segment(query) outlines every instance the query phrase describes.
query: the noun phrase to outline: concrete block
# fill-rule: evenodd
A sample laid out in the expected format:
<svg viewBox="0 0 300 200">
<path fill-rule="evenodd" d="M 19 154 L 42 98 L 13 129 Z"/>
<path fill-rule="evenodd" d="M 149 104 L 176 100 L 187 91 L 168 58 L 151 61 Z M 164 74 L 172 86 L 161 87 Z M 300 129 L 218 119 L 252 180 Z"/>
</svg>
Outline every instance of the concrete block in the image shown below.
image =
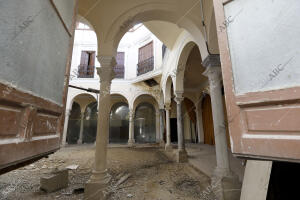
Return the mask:
<svg viewBox="0 0 300 200">
<path fill-rule="evenodd" d="M 53 192 L 63 188 L 66 188 L 68 185 L 68 170 L 66 169 L 59 171 L 49 175 L 40 178 L 40 188 L 45 191 L 48 192 Z"/>
</svg>

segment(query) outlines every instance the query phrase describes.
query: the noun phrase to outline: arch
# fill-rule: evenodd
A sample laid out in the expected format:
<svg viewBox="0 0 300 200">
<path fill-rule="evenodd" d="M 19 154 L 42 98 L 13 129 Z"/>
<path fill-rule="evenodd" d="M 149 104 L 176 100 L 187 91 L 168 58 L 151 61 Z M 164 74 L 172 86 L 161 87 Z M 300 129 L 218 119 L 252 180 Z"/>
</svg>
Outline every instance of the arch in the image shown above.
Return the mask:
<svg viewBox="0 0 300 200">
<path fill-rule="evenodd" d="M 99 55 L 108 55 L 115 56 L 119 42 L 124 34 L 133 26 L 138 23 L 156 20 L 169 22 L 177 25 L 181 28 L 186 30 L 195 38 L 198 45 L 201 51 L 202 57 L 206 57 L 208 54 L 204 37 L 202 33 L 202 25 L 199 20 L 197 20 L 195 16 L 193 17 L 188 15 L 184 17 L 182 17 L 183 14 L 180 9 L 180 5 L 176 5 L 173 1 L 165 2 L 140 2 L 133 5 L 128 5 L 124 6 L 123 10 L 119 10 L 120 15 L 116 16 L 111 16 L 111 21 L 107 22 L 106 27 L 102 27 L 105 22 L 101 21 L 97 18 L 93 17 L 90 21 L 94 23 L 95 30 L 98 37 L 102 38 L 102 40 L 98 39 L 98 49 Z M 188 2 L 191 4 L 193 2 Z M 200 12 L 199 15 L 200 18 Z"/>
<path fill-rule="evenodd" d="M 172 92 L 172 87 L 174 90 L 173 86 L 174 88 L 173 80 L 170 75 L 169 77 L 168 75 L 168 79 L 167 77 L 164 87 L 164 99 L 165 105 L 169 105 L 171 104 Z"/>
<path fill-rule="evenodd" d="M 82 15 L 78 14 L 76 20 L 78 22 L 80 22 L 87 25 L 95 32 L 95 28 L 94 27 L 87 18 L 83 17 Z"/>
<path fill-rule="evenodd" d="M 156 141 L 156 127 L 155 110 L 154 106 L 150 103 L 146 102 L 142 102 L 136 107 L 134 119 L 134 137 L 136 142 L 139 143 L 155 143 Z"/>
<path fill-rule="evenodd" d="M 97 101 L 95 97 L 92 94 L 88 93 L 80 93 L 73 97 L 70 103 L 71 103 L 72 106 L 73 102 L 75 102 L 79 104 L 81 108 L 81 112 L 84 112 L 86 107 L 89 103 Z"/>
<path fill-rule="evenodd" d="M 177 92 L 183 92 L 184 90 L 184 77 L 186 65 L 188 58 L 192 50 L 196 45 L 197 44 L 193 41 L 190 41 L 186 43 L 182 49 L 179 57 L 176 63 L 176 72 L 174 90 Z"/>
<path fill-rule="evenodd" d="M 111 110 L 114 104 L 122 102 L 127 104 L 129 107 L 129 102 L 125 95 L 119 92 L 111 92 L 110 99 L 111 97 L 110 106 L 110 110 Z"/>
<path fill-rule="evenodd" d="M 109 132 L 109 142 L 112 143 L 127 143 L 129 136 L 129 108 L 127 103 L 123 102 L 118 102 L 113 105 L 110 112 L 110 116 L 109 127 L 110 127 Z"/>
<path fill-rule="evenodd" d="M 69 144 L 77 144 L 77 142 L 79 138 L 80 131 L 81 117 L 81 108 L 79 104 L 75 102 L 73 102 L 72 105 L 72 109 L 70 113 L 68 124 L 66 139 L 66 143 Z"/>
<path fill-rule="evenodd" d="M 154 107 L 157 112 L 158 112 L 159 108 L 158 106 L 158 102 L 156 98 L 157 98 L 156 96 L 149 92 L 142 91 L 138 93 L 133 97 L 132 104 L 130 107 L 133 111 L 136 109 L 137 105 L 143 101 L 153 104 Z"/>
</svg>

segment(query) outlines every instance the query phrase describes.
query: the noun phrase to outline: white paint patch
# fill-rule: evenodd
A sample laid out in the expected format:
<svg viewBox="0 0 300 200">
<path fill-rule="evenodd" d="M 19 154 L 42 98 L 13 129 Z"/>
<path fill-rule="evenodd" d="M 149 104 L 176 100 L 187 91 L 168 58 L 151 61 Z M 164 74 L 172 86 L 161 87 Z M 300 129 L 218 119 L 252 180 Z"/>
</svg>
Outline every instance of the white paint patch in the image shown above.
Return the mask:
<svg viewBox="0 0 300 200">
<path fill-rule="evenodd" d="M 261 134 L 257 135 L 251 134 L 245 134 L 241 137 L 247 139 L 270 139 L 287 140 L 300 140 L 300 135 L 277 135 Z"/>
<path fill-rule="evenodd" d="M 57 135 L 50 135 L 46 136 L 40 136 L 34 137 L 33 136 L 32 141 L 39 140 L 45 140 L 57 138 L 60 136 Z"/>
</svg>

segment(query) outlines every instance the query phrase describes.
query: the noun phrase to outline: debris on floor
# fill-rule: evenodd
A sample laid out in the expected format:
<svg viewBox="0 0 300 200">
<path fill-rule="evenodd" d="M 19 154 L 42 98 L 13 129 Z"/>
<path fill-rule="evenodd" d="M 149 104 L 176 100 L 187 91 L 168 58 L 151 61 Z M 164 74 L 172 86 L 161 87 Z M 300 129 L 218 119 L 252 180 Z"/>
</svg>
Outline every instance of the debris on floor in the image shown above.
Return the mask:
<svg viewBox="0 0 300 200">
<path fill-rule="evenodd" d="M 186 163 L 177 164 L 167 159 L 158 148 L 108 148 L 108 171 L 112 178 L 110 185 L 108 187 L 109 199 L 114 200 L 151 200 L 155 199 L 166 200 L 210 200 L 214 199 L 211 194 L 209 178 L 203 174 L 196 172 Z M 46 200 L 59 199 L 66 200 L 83 199 L 85 184 L 90 178 L 94 161 L 94 145 L 77 145 L 62 149 L 47 158 L 42 159 L 30 165 L 8 173 L 1 176 L 0 183 L 0 199 L 13 200 L 29 199 L 32 200 Z M 40 190 L 40 178 L 48 176 L 63 169 L 68 172 L 68 178 L 69 182 L 68 187 L 48 193 L 44 191 Z"/>
</svg>

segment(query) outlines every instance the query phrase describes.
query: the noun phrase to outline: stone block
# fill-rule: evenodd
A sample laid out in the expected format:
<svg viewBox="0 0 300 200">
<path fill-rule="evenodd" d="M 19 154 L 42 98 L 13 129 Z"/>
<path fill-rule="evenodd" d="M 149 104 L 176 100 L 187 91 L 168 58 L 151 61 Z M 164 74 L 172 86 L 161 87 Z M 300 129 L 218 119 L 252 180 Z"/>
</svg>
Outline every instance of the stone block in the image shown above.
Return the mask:
<svg viewBox="0 0 300 200">
<path fill-rule="evenodd" d="M 53 192 L 63 188 L 66 188 L 68 185 L 68 170 L 66 169 L 62 170 L 61 170 L 49 175 L 40 178 L 40 188 L 45 191 L 48 192 Z"/>
</svg>

